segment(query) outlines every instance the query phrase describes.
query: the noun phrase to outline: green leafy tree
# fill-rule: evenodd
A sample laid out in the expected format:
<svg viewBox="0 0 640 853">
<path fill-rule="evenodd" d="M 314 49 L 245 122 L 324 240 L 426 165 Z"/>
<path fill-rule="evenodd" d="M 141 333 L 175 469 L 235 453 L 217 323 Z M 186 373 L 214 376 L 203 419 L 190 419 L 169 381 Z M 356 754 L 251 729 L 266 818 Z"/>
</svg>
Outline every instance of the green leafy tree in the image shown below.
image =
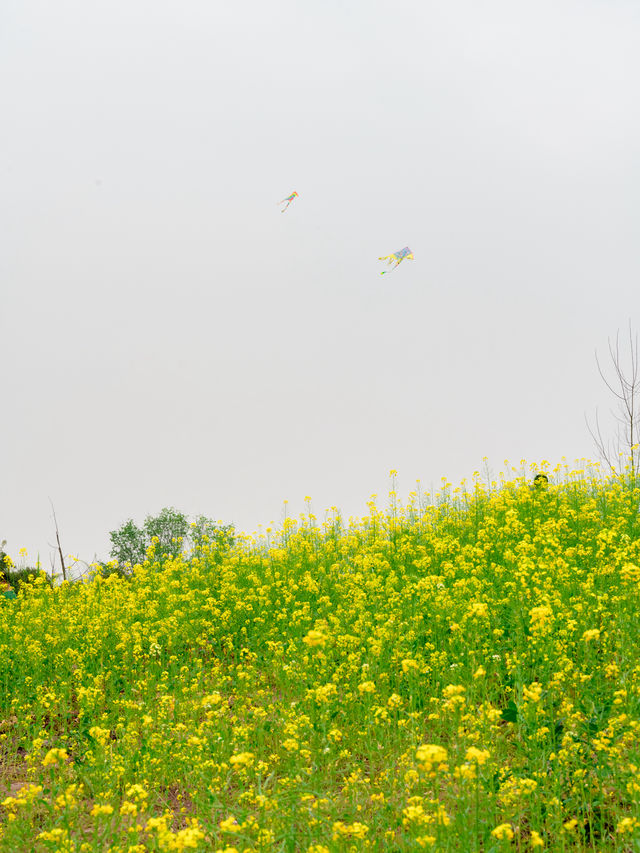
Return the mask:
<svg viewBox="0 0 640 853">
<path fill-rule="evenodd" d="M 147 516 L 143 527 L 146 540 L 149 545 L 157 536 L 158 542 L 158 551 L 162 554 L 168 554 L 174 557 L 178 556 L 183 550 L 189 528 L 187 516 L 171 508 L 163 508 L 158 516 Z"/>
<path fill-rule="evenodd" d="M 3 540 L 0 544 L 0 575 L 8 572 L 11 566 L 11 561 L 9 556 L 5 553 L 4 548 L 6 544 L 6 540 Z"/>
<path fill-rule="evenodd" d="M 5 582 L 9 583 L 9 574 L 12 564 L 10 557 L 4 551 L 5 540 L 0 545 L 0 585 Z"/>
<path fill-rule="evenodd" d="M 148 515 L 140 529 L 131 518 L 115 531 L 110 532 L 111 547 L 110 556 L 118 562 L 120 567 L 127 564 L 134 565 L 144 561 L 148 547 L 157 540 L 156 550 L 162 554 L 168 554 L 173 557 L 178 556 L 187 546 L 191 546 L 196 553 L 202 553 L 206 545 L 214 545 L 214 550 L 219 551 L 232 545 L 235 539 L 233 525 L 221 525 L 204 516 L 199 516 L 191 523 L 186 515 L 172 508 L 165 508 L 156 516 Z"/>
<path fill-rule="evenodd" d="M 221 525 L 204 516 L 198 516 L 190 526 L 189 533 L 189 541 L 195 553 L 202 554 L 204 549 L 208 546 L 214 545 L 214 550 L 220 553 L 226 548 L 232 546 L 235 541 L 235 529 L 233 525 Z"/>
<path fill-rule="evenodd" d="M 129 563 L 133 565 L 138 563 L 142 563 L 145 557 L 146 545 L 146 539 L 144 531 L 138 528 L 131 518 L 118 529 L 109 533 L 112 546 L 109 554 L 120 564 Z"/>
</svg>

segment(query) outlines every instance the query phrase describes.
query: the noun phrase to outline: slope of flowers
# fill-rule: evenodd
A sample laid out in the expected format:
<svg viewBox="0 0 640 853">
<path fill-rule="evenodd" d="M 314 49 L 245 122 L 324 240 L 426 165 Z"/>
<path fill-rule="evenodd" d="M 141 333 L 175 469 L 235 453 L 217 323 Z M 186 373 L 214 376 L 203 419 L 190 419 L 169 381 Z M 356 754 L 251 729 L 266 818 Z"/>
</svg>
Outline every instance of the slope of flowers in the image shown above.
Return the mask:
<svg viewBox="0 0 640 853">
<path fill-rule="evenodd" d="M 210 552 L 175 561 L 151 554 L 129 582 L 113 577 L 51 588 L 40 582 L 25 587 L 16 601 L 0 600 L 0 851 L 307 851 L 638 850 L 640 846 L 639 492 L 618 480 L 605 484 L 585 476 L 537 490 L 521 480 L 440 500 L 436 506 L 398 506 L 393 492 L 390 506 L 344 528 L 337 519 L 318 525 L 312 515 L 286 523 L 275 543 L 248 540 L 223 555 Z"/>
</svg>

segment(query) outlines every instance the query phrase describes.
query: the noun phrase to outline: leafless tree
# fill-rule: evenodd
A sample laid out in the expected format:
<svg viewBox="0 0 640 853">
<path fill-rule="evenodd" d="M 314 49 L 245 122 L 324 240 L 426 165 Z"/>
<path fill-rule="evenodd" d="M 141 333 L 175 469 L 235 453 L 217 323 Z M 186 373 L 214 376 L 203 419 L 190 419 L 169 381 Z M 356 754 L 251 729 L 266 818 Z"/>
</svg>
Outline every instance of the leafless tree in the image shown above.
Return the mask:
<svg viewBox="0 0 640 853">
<path fill-rule="evenodd" d="M 600 457 L 610 469 L 622 474 L 628 466 L 634 479 L 640 475 L 640 367 L 638 335 L 633 333 L 629 322 L 628 339 L 628 352 L 623 351 L 620 341 L 620 332 L 616 332 L 615 343 L 608 339 L 609 356 L 611 363 L 608 376 L 603 369 L 596 350 L 595 356 L 599 374 L 616 401 L 616 409 L 611 411 L 616 423 L 615 436 L 604 439 L 597 409 L 593 428 L 587 418 L 587 425 Z"/>
<path fill-rule="evenodd" d="M 56 537 L 58 550 L 60 558 L 62 570 L 63 580 L 67 580 L 66 570 L 62 548 L 60 543 L 59 530 L 55 510 L 53 503 L 49 497 L 51 505 L 55 527 Z"/>
</svg>

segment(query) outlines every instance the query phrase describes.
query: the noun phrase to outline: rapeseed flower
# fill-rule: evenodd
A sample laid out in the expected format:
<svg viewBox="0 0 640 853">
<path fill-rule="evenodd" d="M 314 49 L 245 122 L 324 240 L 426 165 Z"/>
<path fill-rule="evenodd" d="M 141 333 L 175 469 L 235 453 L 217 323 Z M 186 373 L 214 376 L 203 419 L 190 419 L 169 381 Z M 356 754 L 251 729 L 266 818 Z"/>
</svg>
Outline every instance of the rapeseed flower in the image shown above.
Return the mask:
<svg viewBox="0 0 640 853">
<path fill-rule="evenodd" d="M 345 521 L 332 510 L 321 523 L 309 512 L 258 538 L 242 537 L 222 554 L 205 541 L 197 555 L 165 556 L 156 547 L 127 580 L 114 576 L 51 588 L 41 579 L 0 609 L 0 749 L 17 777 L 1 796 L 0 849 L 53 848 L 85 853 L 87 830 L 118 851 L 211 849 L 266 852 L 277 843 L 303 850 L 475 848 L 489 836 L 502 849 L 517 841 L 524 850 L 578 845 L 595 824 L 616 828 L 621 844 L 640 831 L 636 816 L 640 795 L 640 677 L 636 593 L 640 572 L 640 491 L 632 484 L 559 469 L 545 491 L 530 491 L 530 476 L 456 489 L 446 482 L 430 503 L 416 491 L 404 505 L 394 487 L 388 512 L 371 503 L 366 517 Z"/>
<path fill-rule="evenodd" d="M 489 750 L 483 750 L 472 746 L 467 749 L 465 756 L 465 760 L 469 762 L 473 762 L 481 766 L 486 763 L 490 756 Z"/>
<path fill-rule="evenodd" d="M 491 832 L 491 835 L 499 840 L 504 840 L 511 841 L 514 837 L 514 833 L 512 828 L 509 823 L 503 823 L 494 828 Z"/>
<path fill-rule="evenodd" d="M 333 823 L 333 840 L 336 841 L 342 838 L 355 839 L 365 839 L 370 829 L 366 824 L 359 822 L 348 824 L 341 821 L 338 821 Z"/>
<path fill-rule="evenodd" d="M 67 751 L 61 748 L 51 748 L 46 754 L 42 762 L 42 767 L 54 766 L 64 762 L 69 758 Z"/>
<path fill-rule="evenodd" d="M 589 629 L 583 632 L 582 639 L 587 642 L 599 639 L 600 635 L 600 629 L 595 628 Z"/>
<path fill-rule="evenodd" d="M 322 647 L 326 645 L 327 639 L 326 635 L 319 631 L 311 628 L 303 639 L 303 642 L 310 648 Z"/>
<path fill-rule="evenodd" d="M 100 816 L 104 815 L 107 816 L 113 814 L 114 810 L 112 806 L 108 804 L 95 804 L 92 808 L 90 812 L 91 816 Z"/>
<path fill-rule="evenodd" d="M 442 746 L 433 744 L 426 744 L 419 747 L 416 751 L 416 758 L 419 762 L 432 765 L 445 763 L 447 760 L 447 751 Z"/>
<path fill-rule="evenodd" d="M 638 819 L 631 817 L 623 817 L 619 822 L 616 828 L 616 832 L 620 834 L 632 834 L 639 825 Z"/>
</svg>

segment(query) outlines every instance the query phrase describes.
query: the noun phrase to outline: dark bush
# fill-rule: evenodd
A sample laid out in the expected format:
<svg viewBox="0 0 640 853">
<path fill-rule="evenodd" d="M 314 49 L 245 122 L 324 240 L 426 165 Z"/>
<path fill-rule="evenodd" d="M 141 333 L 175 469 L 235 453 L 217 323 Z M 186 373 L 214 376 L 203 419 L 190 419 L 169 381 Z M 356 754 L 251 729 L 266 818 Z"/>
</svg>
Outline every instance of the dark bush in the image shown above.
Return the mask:
<svg viewBox="0 0 640 853">
<path fill-rule="evenodd" d="M 49 586 L 53 586 L 52 578 L 43 571 L 45 570 L 29 567 L 19 569 L 4 570 L 3 579 L 18 594 L 20 585 L 26 583 L 32 583 L 37 577 L 44 577 Z"/>
</svg>

